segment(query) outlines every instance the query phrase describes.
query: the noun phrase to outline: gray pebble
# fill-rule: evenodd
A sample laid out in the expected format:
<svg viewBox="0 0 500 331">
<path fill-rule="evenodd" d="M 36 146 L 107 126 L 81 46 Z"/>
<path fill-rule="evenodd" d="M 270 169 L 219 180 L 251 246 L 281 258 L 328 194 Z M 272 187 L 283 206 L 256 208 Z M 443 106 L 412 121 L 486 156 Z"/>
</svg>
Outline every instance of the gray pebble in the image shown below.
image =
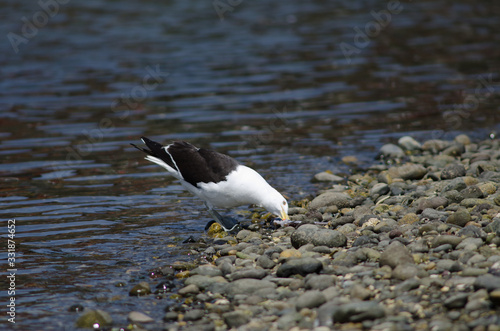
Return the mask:
<svg viewBox="0 0 500 331">
<path fill-rule="evenodd" d="M 443 192 L 442 195 L 445 198 L 451 203 L 459 203 L 465 198 L 456 190 L 448 190 L 450 191 Z"/>
<path fill-rule="evenodd" d="M 381 318 L 385 316 L 385 310 L 379 303 L 373 302 L 367 301 L 369 302 L 354 302 L 343 305 L 338 307 L 333 313 L 333 321 L 341 323 L 350 322 L 354 322 L 354 323 Z"/>
<path fill-rule="evenodd" d="M 454 164 L 447 165 L 443 170 L 441 173 L 441 179 L 444 180 L 453 179 L 458 177 L 462 177 L 466 175 L 466 171 L 465 167 L 461 164 L 460 164 L 452 163 Z"/>
<path fill-rule="evenodd" d="M 423 178 L 427 172 L 426 168 L 419 164 L 413 164 L 409 163 L 398 167 L 393 167 L 389 168 L 389 175 L 394 178 L 400 178 L 406 180 L 417 180 Z"/>
<path fill-rule="evenodd" d="M 459 309 L 465 307 L 466 304 L 468 299 L 469 294 L 465 293 L 460 293 L 451 296 L 444 301 L 443 303 L 446 308 L 451 309 Z"/>
<path fill-rule="evenodd" d="M 315 246 L 340 247 L 346 245 L 347 239 L 344 234 L 338 231 L 319 227 L 315 225 L 311 224 L 306 224 L 301 226 L 295 231 L 291 234 L 290 238 L 293 247 L 297 249 L 304 245 L 311 244 Z"/>
<path fill-rule="evenodd" d="M 210 265 L 202 265 L 190 271 L 190 274 L 195 275 L 202 275 L 212 277 L 219 276 L 223 275 L 220 269 L 214 266 Z"/>
<path fill-rule="evenodd" d="M 335 276 L 329 275 L 324 275 L 308 274 L 305 280 L 305 288 L 307 289 L 320 290 L 324 290 L 334 285 L 335 283 Z"/>
<path fill-rule="evenodd" d="M 205 311 L 202 309 L 194 309 L 187 311 L 184 315 L 184 320 L 187 321 L 195 321 L 200 319 L 205 315 Z"/>
<path fill-rule="evenodd" d="M 405 154 L 403 150 L 398 146 L 393 144 L 384 144 L 380 149 L 380 154 L 387 158 L 401 158 L 405 156 Z"/>
<path fill-rule="evenodd" d="M 185 280 L 185 285 L 195 284 L 197 287 L 203 290 L 206 289 L 215 283 L 226 282 L 222 277 L 212 277 L 200 275 L 193 275 Z"/>
<path fill-rule="evenodd" d="M 442 260 L 438 260 L 436 264 L 436 269 L 440 271 L 445 270 L 452 272 L 457 272 L 462 270 L 462 266 L 456 261 L 449 259 L 440 259 Z"/>
<path fill-rule="evenodd" d="M 420 280 L 414 277 L 411 277 L 397 285 L 395 288 L 395 292 L 399 295 L 404 294 L 419 287 L 421 283 Z"/>
<path fill-rule="evenodd" d="M 434 248 L 445 244 L 449 244 L 455 247 L 464 239 L 462 238 L 451 235 L 439 235 L 434 238 L 431 242 L 431 247 Z"/>
<path fill-rule="evenodd" d="M 325 171 L 326 172 L 321 172 L 314 175 L 313 179 L 314 181 L 323 182 L 330 182 L 339 183 L 344 181 L 345 180 L 344 178 L 333 174 L 329 172 Z"/>
<path fill-rule="evenodd" d="M 174 321 L 178 320 L 178 313 L 177 313 L 173 311 L 170 311 L 166 312 L 163 318 L 163 319 L 165 322 Z"/>
<path fill-rule="evenodd" d="M 271 269 L 277 264 L 266 255 L 261 255 L 257 260 L 257 265 L 265 269 Z"/>
<path fill-rule="evenodd" d="M 387 265 L 394 269 L 399 265 L 414 264 L 414 260 L 407 247 L 402 244 L 398 241 L 393 241 L 384 251 L 381 255 L 379 262 L 380 266 Z"/>
<path fill-rule="evenodd" d="M 417 276 L 427 276 L 421 274 L 421 270 L 417 267 L 415 265 L 407 264 L 405 265 L 400 265 L 396 266 L 392 272 L 392 277 L 396 279 L 403 280 L 407 280 Z"/>
<path fill-rule="evenodd" d="M 310 290 L 312 291 L 307 291 L 298 297 L 295 305 L 297 310 L 298 311 L 299 311 L 304 308 L 313 308 L 318 307 L 326 302 L 326 299 L 323 293 L 319 291 L 315 290 Z"/>
<path fill-rule="evenodd" d="M 479 199 L 483 197 L 483 193 L 480 188 L 476 185 L 472 185 L 460 191 L 460 193 L 464 198 L 465 199 Z"/>
<path fill-rule="evenodd" d="M 433 253 L 447 252 L 452 250 L 453 248 L 454 247 L 450 244 L 444 244 L 437 247 L 432 250 Z"/>
<path fill-rule="evenodd" d="M 251 267 L 253 268 L 246 268 L 237 270 L 230 274 L 226 276 L 230 281 L 234 281 L 240 279 L 246 278 L 257 279 L 263 279 L 267 274 L 268 273 L 264 270 L 259 268 L 255 268 Z"/>
<path fill-rule="evenodd" d="M 428 208 L 435 209 L 439 208 L 440 207 L 445 207 L 448 205 L 448 201 L 445 197 L 437 196 L 436 197 L 419 199 L 418 207 L 417 208 L 417 212 L 422 211 Z"/>
<path fill-rule="evenodd" d="M 322 207 L 331 206 L 335 206 L 341 208 L 349 207 L 351 198 L 347 195 L 343 193 L 338 192 L 328 191 L 318 196 L 311 201 L 309 205 L 310 209 L 318 209 Z"/>
<path fill-rule="evenodd" d="M 352 245 L 354 246 L 352 247 L 365 246 L 374 246 L 378 244 L 378 240 L 365 235 L 362 235 L 355 239 L 355 240 Z"/>
<path fill-rule="evenodd" d="M 474 283 L 474 288 L 477 289 L 485 289 L 490 292 L 494 290 L 500 289 L 500 278 L 499 276 L 495 276 L 491 274 L 486 274 L 478 277 L 476 279 Z"/>
<path fill-rule="evenodd" d="M 413 138 L 409 136 L 402 136 L 398 141 L 398 145 L 402 147 L 404 149 L 410 151 L 418 150 L 421 149 L 421 144 Z"/>
<path fill-rule="evenodd" d="M 178 293 L 181 295 L 198 294 L 200 291 L 197 285 L 193 284 L 190 284 L 178 290 Z"/>
<path fill-rule="evenodd" d="M 442 191 L 444 192 L 453 190 L 460 191 L 466 188 L 467 186 L 463 178 L 461 177 L 457 177 L 459 178 L 455 178 L 448 183 L 443 189 Z"/>
<path fill-rule="evenodd" d="M 446 212 L 442 211 L 438 211 L 434 209 L 430 208 L 427 208 L 423 210 L 420 216 L 420 219 L 432 220 L 436 220 L 443 221 L 447 219 L 448 218 L 448 214 Z"/>
<path fill-rule="evenodd" d="M 485 232 L 480 228 L 474 225 L 468 225 L 470 226 L 466 226 L 457 233 L 458 236 L 465 237 L 470 237 L 480 239 L 482 242 L 481 238 L 486 238 L 487 236 Z"/>
<path fill-rule="evenodd" d="M 370 190 L 370 195 L 373 197 L 378 197 L 378 196 L 386 194 L 390 192 L 390 190 L 389 186 L 385 183 L 376 183 Z"/>
<path fill-rule="evenodd" d="M 430 153 L 436 154 L 441 151 L 448 147 L 451 143 L 450 142 L 438 139 L 434 139 L 426 141 L 422 144 L 422 150 L 432 152 Z"/>
<path fill-rule="evenodd" d="M 237 328 L 249 322 L 250 318 L 246 313 L 238 310 L 235 311 L 227 312 L 222 315 L 223 318 L 225 323 L 231 328 Z"/>
<path fill-rule="evenodd" d="M 301 258 L 293 259 L 287 261 L 280 266 L 275 274 L 279 277 L 288 277 L 297 274 L 304 276 L 311 273 L 319 273 L 323 268 L 322 263 L 318 260 L 314 258 L 308 257 Z"/>
</svg>

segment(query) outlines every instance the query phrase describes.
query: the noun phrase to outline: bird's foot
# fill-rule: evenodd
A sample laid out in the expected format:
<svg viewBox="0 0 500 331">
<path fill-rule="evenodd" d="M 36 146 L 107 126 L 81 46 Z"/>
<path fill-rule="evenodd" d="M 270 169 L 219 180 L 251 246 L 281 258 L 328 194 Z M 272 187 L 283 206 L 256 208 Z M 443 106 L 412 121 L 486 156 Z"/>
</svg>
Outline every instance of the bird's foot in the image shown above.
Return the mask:
<svg viewBox="0 0 500 331">
<path fill-rule="evenodd" d="M 241 229 L 239 221 L 231 217 L 225 216 L 220 215 L 219 213 L 212 209 L 208 209 L 209 212 L 214 219 L 223 229 L 225 231 L 229 233 L 233 233 L 237 232 Z M 212 225 L 214 221 L 207 223 L 206 230 Z"/>
<path fill-rule="evenodd" d="M 209 231 L 208 230 L 214 223 L 218 223 L 225 232 L 231 233 L 235 233 L 241 230 L 241 226 L 239 222 L 236 220 L 232 218 L 228 217 L 222 217 L 223 221 L 216 220 L 212 220 L 208 222 L 205 228 L 205 231 Z"/>
</svg>

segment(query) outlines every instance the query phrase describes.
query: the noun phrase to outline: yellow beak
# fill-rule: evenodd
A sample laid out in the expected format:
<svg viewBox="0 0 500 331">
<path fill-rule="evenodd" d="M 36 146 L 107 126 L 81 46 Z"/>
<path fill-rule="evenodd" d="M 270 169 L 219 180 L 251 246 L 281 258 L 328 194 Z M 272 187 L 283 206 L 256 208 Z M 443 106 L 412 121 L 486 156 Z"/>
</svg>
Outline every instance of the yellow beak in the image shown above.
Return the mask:
<svg viewBox="0 0 500 331">
<path fill-rule="evenodd" d="M 285 211 L 283 207 L 281 207 L 281 213 L 280 213 L 281 215 L 280 216 L 282 220 L 289 220 L 289 217 Z"/>
</svg>

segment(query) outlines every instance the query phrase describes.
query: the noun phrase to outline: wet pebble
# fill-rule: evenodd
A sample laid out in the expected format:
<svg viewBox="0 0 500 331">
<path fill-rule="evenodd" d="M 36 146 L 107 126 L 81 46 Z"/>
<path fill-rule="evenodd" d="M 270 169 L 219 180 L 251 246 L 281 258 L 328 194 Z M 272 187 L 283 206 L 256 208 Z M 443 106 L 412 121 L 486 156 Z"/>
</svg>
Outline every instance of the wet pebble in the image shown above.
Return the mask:
<svg viewBox="0 0 500 331">
<path fill-rule="evenodd" d="M 113 321 L 109 313 L 102 310 L 97 309 L 95 310 L 91 310 L 83 312 L 79 317 L 76 322 L 76 326 L 80 328 L 85 328 L 98 329 L 108 327 L 113 323 Z"/>
<path fill-rule="evenodd" d="M 129 295 L 132 296 L 142 296 L 147 295 L 151 293 L 151 291 L 149 283 L 145 282 L 141 282 L 137 284 L 129 291 Z"/>
<path fill-rule="evenodd" d="M 405 156 L 405 154 L 402 148 L 396 145 L 392 144 L 384 144 L 380 149 L 380 154 L 387 158 L 401 158 Z"/>
<path fill-rule="evenodd" d="M 344 178 L 333 174 L 333 173 L 326 171 L 325 172 L 321 172 L 314 175 L 313 179 L 315 180 L 313 181 L 324 182 L 330 182 L 339 183 L 344 181 L 345 180 Z"/>
<path fill-rule="evenodd" d="M 398 145 L 402 147 L 404 149 L 410 151 L 412 151 L 421 149 L 421 144 L 412 137 L 408 136 L 402 136 L 398 141 Z"/>
<path fill-rule="evenodd" d="M 133 311 L 128 314 L 128 320 L 133 323 L 149 323 L 154 322 L 154 319 L 147 315 L 141 312 L 135 311 Z"/>
</svg>

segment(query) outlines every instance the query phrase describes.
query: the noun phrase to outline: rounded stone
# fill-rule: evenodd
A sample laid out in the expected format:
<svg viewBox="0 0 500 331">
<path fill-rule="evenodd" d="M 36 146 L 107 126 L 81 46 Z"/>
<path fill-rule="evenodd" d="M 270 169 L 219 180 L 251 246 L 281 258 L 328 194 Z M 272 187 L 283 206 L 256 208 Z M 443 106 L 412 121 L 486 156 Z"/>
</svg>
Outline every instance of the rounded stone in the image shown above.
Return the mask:
<svg viewBox="0 0 500 331">
<path fill-rule="evenodd" d="M 417 212 L 422 211 L 428 208 L 436 209 L 440 207 L 445 207 L 448 205 L 448 201 L 445 197 L 437 196 L 435 197 L 429 198 L 419 199 L 418 207 L 417 208 Z"/>
<path fill-rule="evenodd" d="M 405 156 L 405 154 L 403 150 L 398 146 L 393 144 L 384 144 L 380 149 L 380 154 L 387 158 L 401 158 Z"/>
<path fill-rule="evenodd" d="M 328 171 L 323 171 L 325 172 L 321 172 L 314 175 L 313 180 L 319 182 L 330 182 L 339 183 L 344 181 L 345 179 L 342 177 L 335 175 Z"/>
<path fill-rule="evenodd" d="M 195 321 L 200 319 L 205 315 L 205 311 L 202 309 L 194 309 L 187 311 L 184 315 L 184 320 L 187 321 Z"/>
<path fill-rule="evenodd" d="M 276 264 L 275 262 L 266 255 L 261 255 L 257 260 L 257 265 L 265 269 L 269 269 L 273 268 Z"/>
<path fill-rule="evenodd" d="M 444 180 L 453 179 L 457 177 L 461 177 L 466 175 L 466 171 L 465 167 L 461 164 L 459 164 L 454 163 L 446 166 L 441 173 L 441 179 Z"/>
<path fill-rule="evenodd" d="M 448 223 L 460 226 L 460 227 L 464 227 L 471 219 L 471 217 L 468 211 L 464 209 L 460 209 L 449 216 L 446 221 Z"/>
<path fill-rule="evenodd" d="M 135 323 L 149 323 L 154 322 L 154 319 L 147 315 L 141 312 L 135 311 L 133 311 L 128 314 L 127 318 L 130 322 Z"/>
<path fill-rule="evenodd" d="M 233 281 L 246 278 L 247 279 L 263 279 L 267 274 L 267 273 L 264 269 L 256 268 L 251 267 L 253 268 L 248 268 L 236 270 L 236 271 L 226 276 L 229 280 Z"/>
<path fill-rule="evenodd" d="M 296 230 L 292 233 L 290 237 L 292 246 L 297 249 L 307 244 L 313 244 L 314 246 L 339 247 L 345 246 L 347 242 L 347 239 L 345 235 L 338 231 L 319 227 L 315 225 L 311 224 L 306 224 L 301 226 Z"/>
<path fill-rule="evenodd" d="M 483 197 L 483 193 L 480 188 L 476 185 L 471 185 L 461 191 L 460 190 L 460 194 L 465 198 L 463 199 L 479 199 Z"/>
<path fill-rule="evenodd" d="M 310 202 L 309 207 L 312 209 L 317 209 L 322 207 L 331 206 L 335 206 L 340 209 L 342 208 L 349 207 L 351 198 L 347 195 L 343 193 L 329 191 L 319 195 Z"/>
<path fill-rule="evenodd" d="M 231 328 L 237 328 L 243 325 L 248 323 L 250 319 L 250 316 L 246 313 L 242 311 L 237 310 L 235 311 L 227 312 L 222 315 L 223 318 L 225 323 Z"/>
<path fill-rule="evenodd" d="M 389 175 L 393 178 L 400 178 L 406 180 L 417 180 L 423 178 L 427 172 L 426 168 L 419 164 L 408 163 L 398 167 L 392 167 L 388 169 Z"/>
<path fill-rule="evenodd" d="M 353 323 L 361 322 L 367 320 L 372 320 L 384 317 L 386 313 L 384 308 L 376 302 L 369 302 L 354 302 L 342 305 L 336 308 L 333 312 L 333 322 L 335 323 L 340 322 L 338 323 L 355 322 Z"/>
<path fill-rule="evenodd" d="M 402 147 L 404 149 L 410 151 L 418 150 L 421 149 L 421 144 L 413 138 L 409 136 L 402 136 L 398 141 L 398 145 Z"/>
<path fill-rule="evenodd" d="M 292 275 L 298 274 L 302 276 L 306 276 L 307 274 L 314 273 L 319 273 L 323 268 L 322 263 L 318 260 L 314 258 L 308 257 L 303 257 L 305 258 L 292 259 L 282 264 L 278 269 L 276 273 L 277 277 L 288 277 Z"/>
<path fill-rule="evenodd" d="M 137 284 L 129 291 L 129 295 L 132 296 L 140 296 L 147 295 L 151 293 L 151 291 L 149 283 L 143 281 Z"/>
<path fill-rule="evenodd" d="M 431 247 L 434 248 L 438 247 L 445 244 L 449 244 L 453 246 L 451 247 L 455 247 L 464 239 L 453 235 L 439 235 L 434 238 L 431 242 Z"/>
<path fill-rule="evenodd" d="M 227 287 L 226 292 L 231 295 L 244 294 L 249 295 L 253 294 L 259 290 L 274 290 L 278 286 L 274 283 L 266 280 L 250 279 L 239 279 L 228 284 Z"/>
<path fill-rule="evenodd" d="M 318 307 L 327 301 L 323 293 L 319 291 L 315 290 L 310 290 L 312 291 L 307 291 L 298 297 L 295 305 L 297 310 L 298 311 L 299 311 L 304 308 L 314 308 Z"/>
<path fill-rule="evenodd" d="M 113 323 L 111 316 L 106 312 L 98 309 L 96 310 L 90 310 L 85 312 L 78 318 L 76 322 L 76 326 L 80 328 L 89 328 L 93 329 L 105 327 L 109 326 Z"/>
<path fill-rule="evenodd" d="M 183 296 L 193 294 L 197 294 L 201 291 L 200 290 L 197 285 L 193 284 L 191 284 L 179 289 L 178 293 Z"/>
<path fill-rule="evenodd" d="M 419 217 L 414 213 L 407 213 L 409 214 L 405 214 L 399 221 L 400 224 L 412 224 L 419 221 Z"/>
<path fill-rule="evenodd" d="M 286 249 L 282 251 L 279 256 L 281 260 L 282 259 L 295 258 L 299 258 L 302 256 L 301 252 L 297 249 Z"/>
<path fill-rule="evenodd" d="M 471 139 L 465 134 L 459 134 L 461 135 L 457 135 L 454 139 L 454 141 L 465 146 L 470 145 L 471 143 Z"/>
<path fill-rule="evenodd" d="M 414 264 L 414 260 L 407 247 L 398 241 L 393 241 L 384 251 L 381 255 L 379 262 L 380 266 L 387 265 L 394 269 L 399 265 Z"/>
<path fill-rule="evenodd" d="M 370 195 L 373 196 L 377 197 L 381 195 L 384 195 L 390 192 L 390 190 L 389 186 L 385 183 L 376 183 L 370 190 Z"/>
</svg>

